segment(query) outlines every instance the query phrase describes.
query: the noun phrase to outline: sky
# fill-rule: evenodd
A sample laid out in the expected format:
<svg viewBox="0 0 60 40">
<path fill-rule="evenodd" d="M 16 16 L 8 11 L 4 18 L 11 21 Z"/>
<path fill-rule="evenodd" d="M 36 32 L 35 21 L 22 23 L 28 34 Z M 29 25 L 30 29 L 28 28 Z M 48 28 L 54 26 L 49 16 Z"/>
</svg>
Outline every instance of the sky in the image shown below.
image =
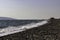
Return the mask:
<svg viewBox="0 0 60 40">
<path fill-rule="evenodd" d="M 46 19 L 51 17 L 60 18 L 60 0 L 0 0 L 0 17 L 8 17 L 20 19 Z"/>
</svg>

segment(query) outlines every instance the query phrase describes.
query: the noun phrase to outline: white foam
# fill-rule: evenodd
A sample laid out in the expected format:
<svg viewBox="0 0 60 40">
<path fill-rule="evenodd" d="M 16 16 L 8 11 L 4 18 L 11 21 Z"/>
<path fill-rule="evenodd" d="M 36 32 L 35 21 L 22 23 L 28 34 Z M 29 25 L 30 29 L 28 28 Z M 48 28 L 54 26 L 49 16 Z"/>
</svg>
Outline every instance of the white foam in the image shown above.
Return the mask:
<svg viewBox="0 0 60 40">
<path fill-rule="evenodd" d="M 32 23 L 27 25 L 16 27 L 9 27 L 2 29 L 0 29 L 0 37 L 3 36 L 15 33 L 27 30 L 28 29 L 29 29 L 40 26 L 45 24 L 49 22 L 46 21 L 41 21 L 43 22 L 36 23 Z"/>
</svg>

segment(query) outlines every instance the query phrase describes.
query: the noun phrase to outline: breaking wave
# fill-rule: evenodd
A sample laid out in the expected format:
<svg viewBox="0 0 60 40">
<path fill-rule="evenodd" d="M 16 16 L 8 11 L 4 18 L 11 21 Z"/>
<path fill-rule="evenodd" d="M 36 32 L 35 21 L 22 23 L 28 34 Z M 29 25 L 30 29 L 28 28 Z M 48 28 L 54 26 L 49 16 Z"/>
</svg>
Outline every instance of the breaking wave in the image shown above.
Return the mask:
<svg viewBox="0 0 60 40">
<path fill-rule="evenodd" d="M 13 26 L 1 29 L 0 30 L 0 36 L 3 36 L 15 33 L 27 30 L 28 29 L 30 29 L 36 27 L 41 26 L 49 22 L 45 21 L 41 21 L 43 22 L 33 23 L 22 26 L 14 27 Z"/>
</svg>

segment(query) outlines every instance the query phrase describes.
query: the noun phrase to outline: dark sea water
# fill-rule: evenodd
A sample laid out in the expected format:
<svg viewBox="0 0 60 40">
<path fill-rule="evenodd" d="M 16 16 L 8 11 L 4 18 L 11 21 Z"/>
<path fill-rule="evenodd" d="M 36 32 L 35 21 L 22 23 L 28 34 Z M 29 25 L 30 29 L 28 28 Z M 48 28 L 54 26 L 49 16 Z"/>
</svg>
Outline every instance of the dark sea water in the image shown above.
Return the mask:
<svg viewBox="0 0 60 40">
<path fill-rule="evenodd" d="M 44 21 L 42 20 L 0 20 L 0 28 L 3 28 L 11 26 L 20 26 L 32 23 L 36 23 Z"/>
</svg>

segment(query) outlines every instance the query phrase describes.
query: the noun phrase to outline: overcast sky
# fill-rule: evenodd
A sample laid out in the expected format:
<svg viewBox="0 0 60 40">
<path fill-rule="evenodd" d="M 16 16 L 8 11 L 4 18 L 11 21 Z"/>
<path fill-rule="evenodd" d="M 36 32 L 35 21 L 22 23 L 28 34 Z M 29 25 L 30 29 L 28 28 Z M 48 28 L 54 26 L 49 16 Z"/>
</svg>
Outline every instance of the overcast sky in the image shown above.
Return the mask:
<svg viewBox="0 0 60 40">
<path fill-rule="evenodd" d="M 60 18 L 60 0 L 0 0 L 0 17 L 10 17 L 20 19 L 41 19 L 53 17 Z"/>
</svg>

